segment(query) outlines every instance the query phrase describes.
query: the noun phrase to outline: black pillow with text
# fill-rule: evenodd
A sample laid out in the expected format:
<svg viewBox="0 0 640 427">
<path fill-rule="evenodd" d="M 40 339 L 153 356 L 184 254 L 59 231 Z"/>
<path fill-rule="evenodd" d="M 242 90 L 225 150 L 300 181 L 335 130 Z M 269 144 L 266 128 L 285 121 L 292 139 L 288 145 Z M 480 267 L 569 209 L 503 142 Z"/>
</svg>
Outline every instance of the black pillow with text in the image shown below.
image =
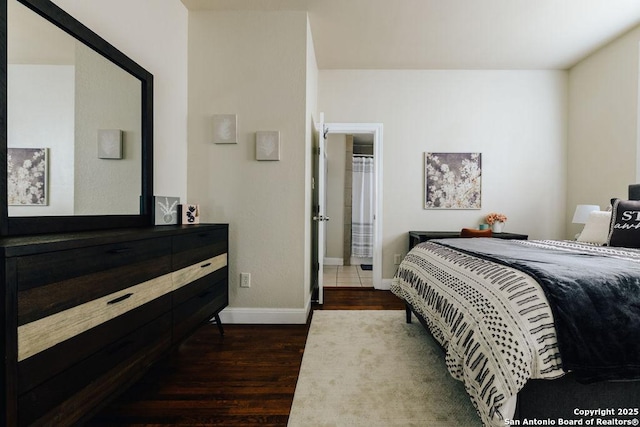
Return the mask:
<svg viewBox="0 0 640 427">
<path fill-rule="evenodd" d="M 611 199 L 612 209 L 611 221 L 608 239 L 608 245 L 617 247 L 640 248 L 640 201 L 636 200 L 623 200 L 615 198 Z"/>
</svg>

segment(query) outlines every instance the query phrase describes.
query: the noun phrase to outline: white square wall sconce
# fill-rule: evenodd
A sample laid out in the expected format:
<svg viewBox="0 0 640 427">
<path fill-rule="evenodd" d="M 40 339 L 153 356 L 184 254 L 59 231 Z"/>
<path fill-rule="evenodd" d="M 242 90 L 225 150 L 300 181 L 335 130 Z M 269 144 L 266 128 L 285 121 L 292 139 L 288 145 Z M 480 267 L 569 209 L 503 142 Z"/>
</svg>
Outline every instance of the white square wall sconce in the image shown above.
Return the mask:
<svg viewBox="0 0 640 427">
<path fill-rule="evenodd" d="M 213 116 L 212 122 L 213 130 L 213 142 L 217 144 L 237 144 L 237 116 L 234 114 L 217 114 Z"/>
<path fill-rule="evenodd" d="M 98 146 L 98 158 L 103 159 L 122 159 L 123 155 L 122 130 L 116 129 L 99 129 L 97 134 Z"/>
<path fill-rule="evenodd" d="M 256 160 L 263 161 L 280 161 L 280 136 L 279 131 L 256 131 Z"/>
</svg>

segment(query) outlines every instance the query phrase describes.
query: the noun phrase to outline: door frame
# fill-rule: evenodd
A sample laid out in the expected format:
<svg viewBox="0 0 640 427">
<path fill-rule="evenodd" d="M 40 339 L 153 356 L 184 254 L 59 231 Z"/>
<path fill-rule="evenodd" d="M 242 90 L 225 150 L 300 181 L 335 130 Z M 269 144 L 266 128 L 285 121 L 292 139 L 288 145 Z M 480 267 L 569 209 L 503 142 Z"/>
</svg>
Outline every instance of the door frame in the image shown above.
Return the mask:
<svg viewBox="0 0 640 427">
<path fill-rule="evenodd" d="M 382 180 L 383 127 L 383 123 L 325 123 L 324 128 L 327 134 L 372 134 L 374 142 L 373 146 L 374 150 L 374 170 L 375 174 L 374 183 L 374 221 L 373 266 L 373 285 L 375 289 L 388 289 L 383 287 L 382 278 L 382 208 L 383 178 Z"/>
</svg>

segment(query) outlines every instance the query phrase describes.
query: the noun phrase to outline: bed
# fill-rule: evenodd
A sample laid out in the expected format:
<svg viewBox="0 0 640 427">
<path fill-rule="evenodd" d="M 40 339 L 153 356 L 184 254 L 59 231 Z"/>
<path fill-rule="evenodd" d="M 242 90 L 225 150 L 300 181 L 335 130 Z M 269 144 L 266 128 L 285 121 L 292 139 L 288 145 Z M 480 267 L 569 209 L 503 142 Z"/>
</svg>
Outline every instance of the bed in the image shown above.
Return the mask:
<svg viewBox="0 0 640 427">
<path fill-rule="evenodd" d="M 634 425 L 640 417 L 640 259 L 640 203 L 634 200 L 638 186 L 630 186 L 630 200 L 614 199 L 606 232 L 607 245 L 580 241 L 529 241 L 482 238 L 432 240 L 415 246 L 401 262 L 391 287 L 391 291 L 406 302 L 408 322 L 414 314 L 442 347 L 448 370 L 454 378 L 461 380 L 482 421 L 487 426 L 530 425 L 586 425 L 593 419 L 593 425 Z M 547 424 L 531 424 L 539 421 Z"/>
</svg>

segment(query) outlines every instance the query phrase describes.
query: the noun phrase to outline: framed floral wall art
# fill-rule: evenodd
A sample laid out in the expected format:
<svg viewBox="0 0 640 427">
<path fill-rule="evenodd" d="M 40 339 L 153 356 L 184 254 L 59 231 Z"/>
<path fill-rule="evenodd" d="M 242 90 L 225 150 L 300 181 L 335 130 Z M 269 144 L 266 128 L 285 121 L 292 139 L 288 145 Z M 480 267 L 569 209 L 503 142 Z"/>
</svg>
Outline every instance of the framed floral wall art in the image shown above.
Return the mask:
<svg viewBox="0 0 640 427">
<path fill-rule="evenodd" d="M 425 196 L 424 205 L 425 209 L 481 209 L 481 180 L 482 174 L 481 153 L 431 153 L 427 152 L 424 157 L 425 179 Z"/>
<path fill-rule="evenodd" d="M 48 205 L 48 148 L 7 148 L 7 190 L 8 204 L 12 206 L 43 206 Z"/>
</svg>

